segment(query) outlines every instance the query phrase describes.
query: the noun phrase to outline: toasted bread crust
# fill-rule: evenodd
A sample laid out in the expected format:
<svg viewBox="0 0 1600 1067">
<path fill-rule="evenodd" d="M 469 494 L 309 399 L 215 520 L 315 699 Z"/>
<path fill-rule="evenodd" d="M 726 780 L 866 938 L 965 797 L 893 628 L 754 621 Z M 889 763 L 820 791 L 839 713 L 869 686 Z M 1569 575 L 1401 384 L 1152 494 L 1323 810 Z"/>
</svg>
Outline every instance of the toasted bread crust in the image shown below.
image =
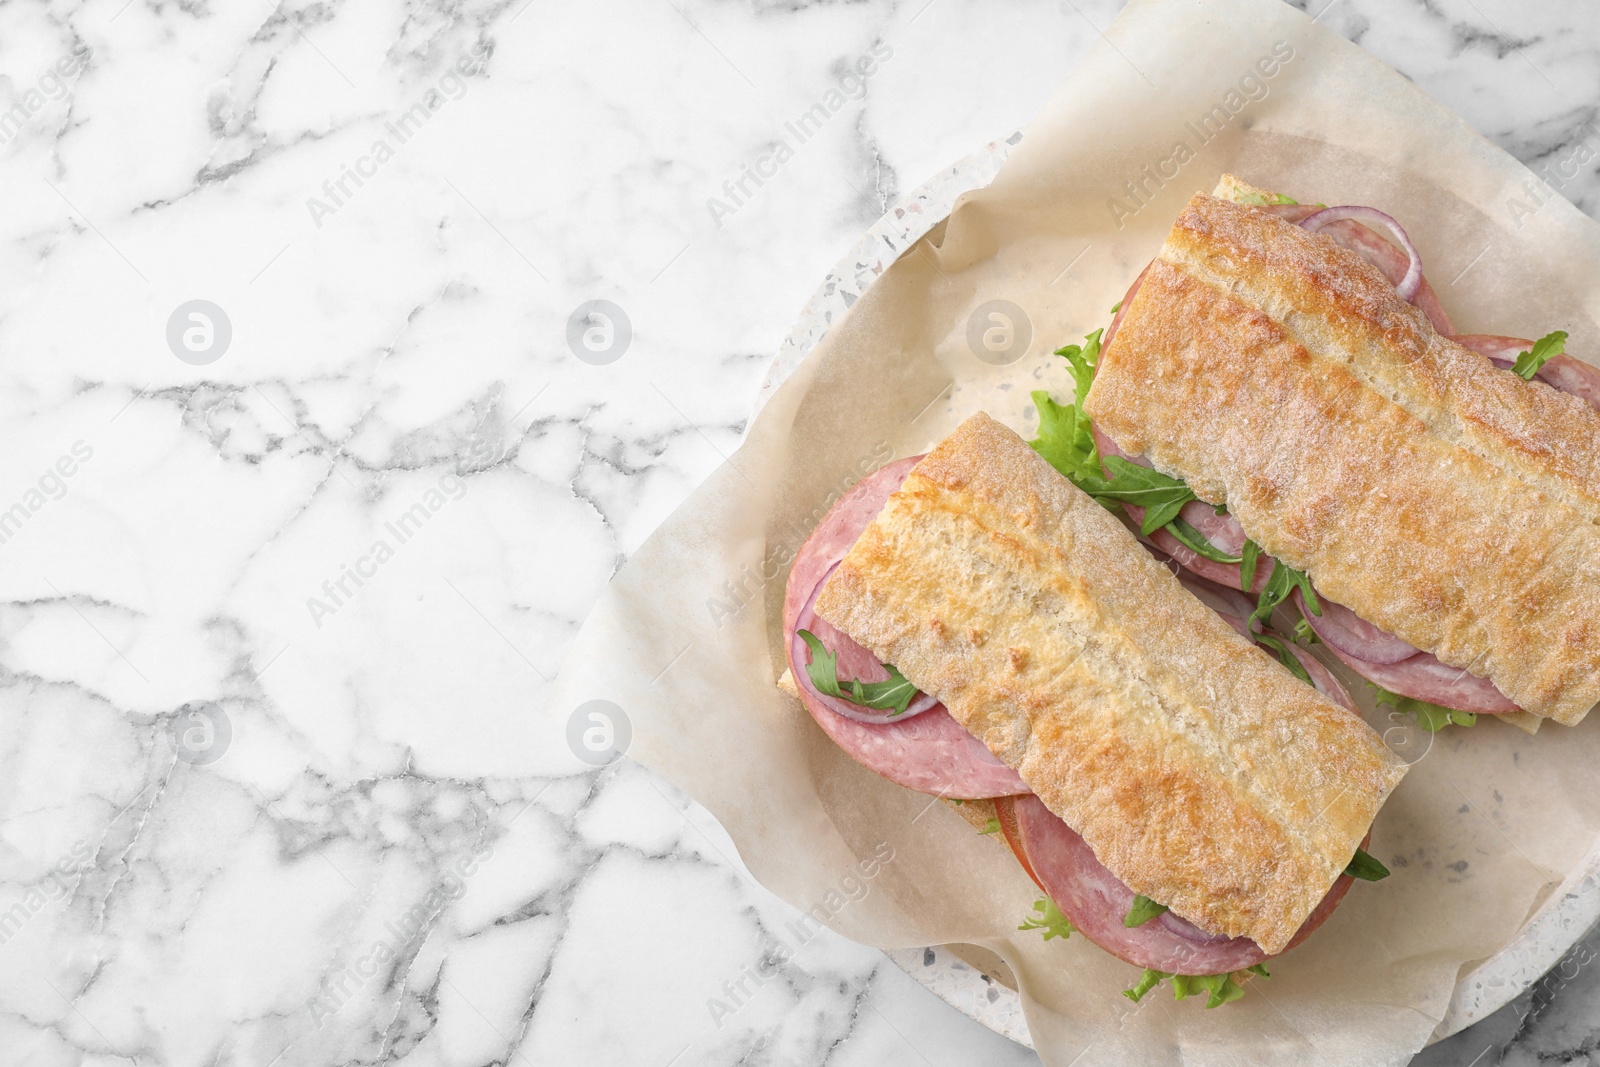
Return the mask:
<svg viewBox="0 0 1600 1067">
<path fill-rule="evenodd" d="M 1426 318 L 1360 257 L 1266 213 L 1200 194 L 1181 215 L 1101 362 L 1086 407 L 1102 430 L 1164 471 L 1184 478 L 1204 501 L 1226 505 L 1263 550 L 1310 574 L 1318 590 L 1446 663 L 1488 678 L 1523 709 L 1570 725 L 1582 719 L 1600 696 L 1600 417 L 1582 400 L 1516 377 L 1433 331 Z"/>
<path fill-rule="evenodd" d="M 815 610 L 935 695 L 1089 843 L 1098 858 L 1126 884 L 1212 932 L 1253 938 L 1270 953 L 1280 951 L 1334 883 L 1405 768 L 1366 724 L 1297 680 L 1182 588 L 1113 516 L 1065 480 L 1015 434 L 982 414 L 973 416 L 922 461 L 854 546 L 819 595 Z"/>
</svg>

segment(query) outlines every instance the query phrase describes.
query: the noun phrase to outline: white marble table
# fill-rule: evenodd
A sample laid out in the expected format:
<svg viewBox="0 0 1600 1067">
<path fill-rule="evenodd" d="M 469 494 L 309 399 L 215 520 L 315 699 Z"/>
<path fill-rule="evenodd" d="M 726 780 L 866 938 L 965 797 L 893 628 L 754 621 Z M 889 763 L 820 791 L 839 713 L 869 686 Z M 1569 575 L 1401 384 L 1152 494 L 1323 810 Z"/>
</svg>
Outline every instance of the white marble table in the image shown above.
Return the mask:
<svg viewBox="0 0 1600 1067">
<path fill-rule="evenodd" d="M 1028 1064 L 1035 1058 L 930 996 L 880 954 L 823 933 L 767 981 L 750 977 L 792 911 L 749 882 L 718 826 L 667 783 L 625 761 L 585 775 L 532 740 L 531 714 L 585 613 L 619 563 L 737 441 L 767 362 L 812 289 L 860 230 L 938 168 L 1023 125 L 1117 10 L 1114 0 L 726 4 L 695 0 L 432 4 L 88 3 L 0 6 L 0 441 L 0 1062 L 32 1065 L 615 1064 Z M 1322 20 L 1379 54 L 1525 162 L 1561 167 L 1599 137 L 1600 17 L 1590 5 L 1474 0 L 1333 0 Z M 1584 1062 L 1600 1036 L 1600 991 L 1583 946 L 1546 991 L 1418 1058 L 1426 1064 Z M 623 309 L 610 361 L 575 358 L 568 318 L 591 299 Z M 1594 214 L 1600 185 L 1591 162 L 1560 191 Z M 821 101 L 829 114 L 801 142 L 786 125 Z M 840 81 L 866 56 L 871 74 Z"/>
</svg>

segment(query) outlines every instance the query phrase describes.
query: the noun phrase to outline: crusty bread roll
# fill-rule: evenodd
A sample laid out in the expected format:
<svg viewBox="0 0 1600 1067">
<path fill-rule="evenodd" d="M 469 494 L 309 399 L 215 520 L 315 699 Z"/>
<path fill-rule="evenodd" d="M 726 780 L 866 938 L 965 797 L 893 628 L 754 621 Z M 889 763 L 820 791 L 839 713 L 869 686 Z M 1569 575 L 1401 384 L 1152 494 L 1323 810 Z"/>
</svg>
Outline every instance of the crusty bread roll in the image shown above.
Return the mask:
<svg viewBox="0 0 1600 1067">
<path fill-rule="evenodd" d="M 1264 551 L 1309 574 L 1317 589 L 1370 622 L 1453 665 L 1490 680 L 1522 709 L 1569 725 L 1578 722 L 1600 697 L 1600 414 L 1577 398 L 1496 368 L 1489 360 L 1435 333 L 1425 316 L 1359 256 L 1266 212 L 1200 194 L 1180 216 L 1101 360 L 1086 406 L 1096 425 L 1129 451 L 1143 453 L 1159 470 L 1184 478 L 1203 501 L 1225 505 Z"/>
<path fill-rule="evenodd" d="M 1061 476 L 1014 433 L 979 413 L 922 459 L 848 553 L 817 598 L 816 611 L 944 703 L 954 717 L 1018 772 L 1044 803 L 1087 841 L 1100 861 L 1130 887 L 1211 932 L 1250 937 L 1270 954 L 1282 950 L 1346 866 L 1405 767 L 1362 720 L 1323 697 L 1237 633 L 1146 552 L 1118 520 Z"/>
</svg>

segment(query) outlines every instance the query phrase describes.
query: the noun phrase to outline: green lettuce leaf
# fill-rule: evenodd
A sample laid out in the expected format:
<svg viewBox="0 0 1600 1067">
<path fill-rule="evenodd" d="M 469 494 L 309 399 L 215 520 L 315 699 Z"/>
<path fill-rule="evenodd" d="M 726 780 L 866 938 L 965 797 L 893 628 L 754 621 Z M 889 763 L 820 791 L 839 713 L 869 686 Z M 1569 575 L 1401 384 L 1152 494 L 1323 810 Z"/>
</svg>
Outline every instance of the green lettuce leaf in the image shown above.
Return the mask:
<svg viewBox="0 0 1600 1067">
<path fill-rule="evenodd" d="M 1167 906 L 1157 903 L 1149 898 L 1142 895 L 1136 895 L 1123 923 L 1126 928 L 1132 928 L 1140 926 L 1168 910 Z"/>
<path fill-rule="evenodd" d="M 1062 474 L 1075 481 L 1081 477 L 1101 477 L 1100 458 L 1094 443 L 1090 419 L 1083 410 L 1083 404 L 1091 387 L 1100 351 L 1101 329 L 1086 335 L 1084 345 L 1069 345 L 1055 351 L 1067 361 L 1074 383 L 1074 402 L 1069 405 L 1057 404 L 1045 390 L 1031 393 L 1040 417 L 1039 437 L 1028 443 Z"/>
<path fill-rule="evenodd" d="M 995 817 L 991 817 L 987 821 L 983 829 L 979 833 L 986 835 L 991 835 L 1000 832 L 1001 826 L 999 819 Z"/>
<path fill-rule="evenodd" d="M 1374 699 L 1377 704 L 1390 706 L 1401 712 L 1413 715 L 1422 729 L 1430 733 L 1437 732 L 1450 725 L 1469 727 L 1475 725 L 1477 715 L 1418 699 L 1399 695 L 1369 682 L 1368 686 L 1376 691 Z"/>
<path fill-rule="evenodd" d="M 1515 362 L 1513 371 L 1525 380 L 1531 380 L 1549 359 L 1563 352 L 1568 333 L 1560 330 L 1547 334 L 1534 343 L 1531 350 L 1520 353 Z"/>
<path fill-rule="evenodd" d="M 919 691 L 893 665 L 883 664 L 890 677 L 882 681 L 866 683 L 854 678 L 848 682 L 848 692 L 841 687 L 837 677 L 837 656 L 829 652 L 819 639 L 804 629 L 797 632 L 810 650 L 811 659 L 807 667 L 807 673 L 814 687 L 822 693 L 860 706 L 878 710 L 894 709 L 891 716 L 903 714 Z"/>
<path fill-rule="evenodd" d="M 1075 929 L 1050 898 L 1044 897 L 1034 902 L 1034 910 L 1038 915 L 1026 917 L 1022 924 L 1017 927 L 1019 931 L 1037 929 L 1043 931 L 1043 938 L 1046 942 L 1054 937 L 1068 938 Z"/>
<path fill-rule="evenodd" d="M 1185 482 L 1115 456 L 1105 458 L 1104 468 L 1093 439 L 1092 422 L 1082 408 L 1090 391 L 1100 355 L 1103 330 L 1098 329 L 1086 335 L 1084 345 L 1067 345 L 1055 352 L 1066 360 L 1074 381 L 1074 401 L 1070 404 L 1059 404 L 1044 390 L 1031 392 L 1039 417 L 1039 436 L 1028 443 L 1060 473 L 1105 506 L 1114 508 L 1115 503 L 1131 503 L 1147 509 L 1140 531 L 1147 535 L 1162 527 L 1171 527 L 1176 537 L 1196 553 L 1219 562 L 1236 563 L 1240 559 L 1223 554 L 1192 527 L 1176 518 L 1183 505 L 1196 498 Z"/>
<path fill-rule="evenodd" d="M 1136 1002 L 1163 980 L 1170 980 L 1175 1000 L 1181 1000 L 1203 992 L 1207 994 L 1207 1009 L 1214 1008 L 1238 999 L 1244 995 L 1244 988 L 1231 973 L 1201 976 L 1171 974 L 1145 968 L 1135 986 L 1124 991 L 1123 995 Z M 1264 978 L 1270 977 L 1263 965 L 1258 964 L 1246 969 L 1251 973 Z"/>
</svg>

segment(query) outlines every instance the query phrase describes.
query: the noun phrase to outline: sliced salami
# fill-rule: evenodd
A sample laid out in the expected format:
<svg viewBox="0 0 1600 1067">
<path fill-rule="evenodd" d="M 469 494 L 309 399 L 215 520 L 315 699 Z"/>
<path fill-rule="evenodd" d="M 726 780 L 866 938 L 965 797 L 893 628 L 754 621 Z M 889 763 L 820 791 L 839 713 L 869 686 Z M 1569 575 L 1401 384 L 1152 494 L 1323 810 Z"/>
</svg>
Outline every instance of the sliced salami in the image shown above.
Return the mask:
<svg viewBox="0 0 1600 1067">
<path fill-rule="evenodd" d="M 843 717 L 802 697 L 809 711 L 826 734 L 858 763 L 897 784 L 922 793 L 965 799 L 993 798 L 1024 793 L 1029 789 L 1014 770 L 1002 762 L 978 739 L 958 723 L 942 704 L 908 720 L 878 724 L 863 723 Z"/>
<path fill-rule="evenodd" d="M 1253 612 L 1253 606 L 1237 588 L 1216 585 L 1196 577 L 1185 578 L 1180 575 L 1180 581 L 1204 603 L 1216 610 L 1241 636 L 1254 639 L 1247 620 Z M 1314 688 L 1334 702 L 1350 711 L 1359 713 L 1348 691 L 1323 663 L 1289 639 L 1283 639 L 1284 645 L 1306 671 Z"/>
<path fill-rule="evenodd" d="M 835 503 L 796 556 L 786 588 L 784 626 L 788 663 L 808 712 L 829 737 L 863 766 L 900 785 L 923 793 L 971 799 L 1010 795 L 1028 791 L 1021 778 L 936 702 L 919 714 L 883 722 L 859 721 L 830 707 L 831 700 L 813 693 L 802 681 L 806 665 L 795 631 L 803 613 L 816 636 L 838 657 L 839 677 L 869 681 L 888 676 L 871 652 L 806 611 L 816 589 L 847 552 L 919 460 L 921 456 L 895 461 L 862 480 Z"/>
<path fill-rule="evenodd" d="M 1353 671 L 1377 685 L 1397 694 L 1437 704 L 1447 708 L 1480 714 L 1503 714 L 1522 710 L 1487 679 L 1478 677 L 1458 668 L 1448 666 L 1431 654 L 1423 652 L 1397 663 L 1383 664 L 1360 660 L 1329 644 L 1329 649 Z"/>
<path fill-rule="evenodd" d="M 1026 864 L 1049 896 L 1079 931 L 1101 948 L 1134 965 L 1176 974 L 1212 975 L 1243 969 L 1270 958 L 1253 940 L 1212 935 L 1169 911 L 1133 929 L 1122 925 L 1136 894 L 1097 860 L 1088 844 L 1036 796 L 1029 795 L 1012 800 Z M 1287 947 L 1298 944 L 1332 914 L 1353 880 L 1342 874 Z"/>
<path fill-rule="evenodd" d="M 1353 219 L 1342 219 L 1321 227 L 1317 232 L 1327 236 L 1346 249 L 1360 255 L 1380 271 L 1390 283 L 1398 285 L 1406 275 L 1410 262 L 1408 255 L 1374 230 Z M 1431 286 L 1424 277 L 1412 303 L 1425 313 L 1438 333 L 1448 336 L 1453 333 L 1453 326 Z M 1260 209 L 1297 224 L 1323 209 L 1317 205 L 1293 204 L 1289 205 L 1267 205 Z"/>
<path fill-rule="evenodd" d="M 1319 597 L 1320 616 L 1309 611 L 1300 592 L 1295 590 L 1296 604 L 1312 629 L 1325 644 L 1356 659 L 1373 664 L 1395 664 L 1419 655 L 1420 649 L 1362 619 L 1347 607 Z"/>
<path fill-rule="evenodd" d="M 1555 388 L 1583 400 L 1600 412 L 1600 370 L 1566 353 L 1562 353 L 1549 359 L 1534 376 Z M 1522 352 L 1531 350 L 1534 342 L 1529 339 L 1495 335 L 1461 335 L 1451 338 L 1456 342 L 1486 357 L 1503 369 L 1511 369 Z"/>
<path fill-rule="evenodd" d="M 889 497 L 897 490 L 911 470 L 922 457 L 920 455 L 891 462 L 860 481 L 835 502 L 801 548 L 793 563 L 787 584 L 783 618 L 785 634 L 793 633 L 795 620 L 810 595 L 829 570 L 843 558 L 869 523 L 881 512 Z"/>
</svg>

